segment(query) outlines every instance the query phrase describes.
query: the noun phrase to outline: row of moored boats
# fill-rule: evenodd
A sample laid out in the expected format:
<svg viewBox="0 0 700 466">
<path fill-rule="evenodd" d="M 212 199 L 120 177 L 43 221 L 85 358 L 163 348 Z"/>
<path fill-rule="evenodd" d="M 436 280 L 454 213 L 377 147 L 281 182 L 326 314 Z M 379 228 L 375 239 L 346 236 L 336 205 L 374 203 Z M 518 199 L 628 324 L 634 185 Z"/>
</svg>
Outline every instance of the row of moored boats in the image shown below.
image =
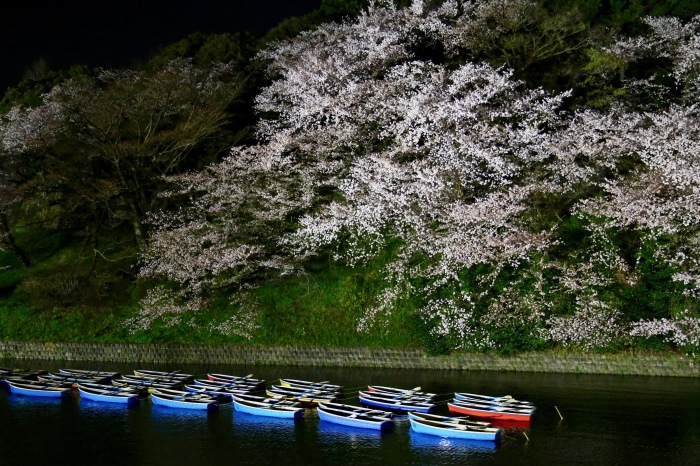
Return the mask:
<svg viewBox="0 0 700 466">
<path fill-rule="evenodd" d="M 189 374 L 148 370 L 135 370 L 132 374 L 74 369 L 61 369 L 57 372 L 0 369 L 0 382 L 4 382 L 12 394 L 27 396 L 60 398 L 70 396 L 77 391 L 81 398 L 99 402 L 135 405 L 150 397 L 153 404 L 172 408 L 196 410 L 212 410 L 226 404 L 233 404 L 234 410 L 256 416 L 301 420 L 308 409 L 315 409 L 321 421 L 352 427 L 385 431 L 392 430 L 397 416 L 407 416 L 412 428 L 416 432 L 443 437 L 490 441 L 499 441 L 503 422 L 528 425 L 536 409 L 530 402 L 517 400 L 509 396 L 491 396 L 468 393 L 455 393 L 453 399 L 446 402 L 450 416 L 434 414 L 439 404 L 437 394 L 424 392 L 418 387 L 411 389 L 372 385 L 358 392 L 360 406 L 339 403 L 344 397 L 344 387 L 326 382 L 317 382 L 294 379 L 280 379 L 279 384 L 267 385 L 265 380 L 257 379 L 251 375 L 241 376 L 211 373 L 202 379 Z"/>
</svg>

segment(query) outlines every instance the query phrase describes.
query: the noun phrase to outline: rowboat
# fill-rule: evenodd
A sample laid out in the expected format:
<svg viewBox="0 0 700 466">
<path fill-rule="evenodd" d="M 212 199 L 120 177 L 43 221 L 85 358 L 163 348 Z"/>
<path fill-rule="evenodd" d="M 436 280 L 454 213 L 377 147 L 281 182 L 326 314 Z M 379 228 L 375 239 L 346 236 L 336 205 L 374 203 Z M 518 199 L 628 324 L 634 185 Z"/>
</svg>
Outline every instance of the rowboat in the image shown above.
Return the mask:
<svg viewBox="0 0 700 466">
<path fill-rule="evenodd" d="M 251 401 L 259 403 L 263 403 L 271 405 L 276 405 L 294 407 L 304 407 L 303 403 L 293 400 L 287 399 L 283 397 L 277 396 L 272 397 L 251 395 L 249 394 L 236 394 L 235 397 L 239 400 L 247 401 Z"/>
<path fill-rule="evenodd" d="M 94 370 L 72 369 L 67 369 L 59 368 L 59 375 L 76 376 L 104 377 L 108 377 L 113 378 L 121 374 L 117 372 L 113 372 Z"/>
<path fill-rule="evenodd" d="M 135 390 L 123 390 L 118 387 L 103 385 L 103 387 L 95 387 L 95 384 L 78 384 L 78 388 L 81 398 L 93 401 L 129 404 L 138 404 L 143 397 L 142 392 Z"/>
<path fill-rule="evenodd" d="M 157 389 L 173 389 L 182 386 L 182 382 L 161 383 L 155 382 L 151 379 L 134 380 L 126 378 L 112 379 L 112 385 L 120 387 L 130 387 L 147 389 L 149 393 L 153 393 Z"/>
<path fill-rule="evenodd" d="M 190 374 L 186 374 L 179 371 L 168 372 L 152 370 L 146 370 L 141 369 L 133 371 L 136 376 L 146 377 L 155 379 L 178 380 L 184 382 L 193 380 L 194 376 Z"/>
<path fill-rule="evenodd" d="M 417 412 L 408 412 L 408 418 L 446 422 L 464 425 L 471 425 L 481 427 L 490 427 L 493 425 L 488 422 L 476 420 L 467 416 L 443 416 L 434 414 Z"/>
<path fill-rule="evenodd" d="M 280 385 L 284 387 L 302 388 L 335 392 L 339 394 L 343 391 L 343 387 L 339 385 L 331 384 L 326 381 L 321 382 L 317 382 L 302 380 L 285 378 L 280 380 Z"/>
<path fill-rule="evenodd" d="M 459 400 L 455 400 L 447 405 L 450 413 L 459 414 L 484 418 L 511 421 L 529 422 L 537 408 L 533 407 L 511 407 L 491 404 L 477 403 Z"/>
<path fill-rule="evenodd" d="M 256 384 L 249 384 L 245 382 L 228 382 L 212 381 L 208 379 L 194 379 L 194 385 L 207 387 L 214 388 L 220 388 L 230 390 L 235 390 L 241 392 L 252 392 L 261 390 L 260 386 Z"/>
<path fill-rule="evenodd" d="M 323 421 L 346 426 L 383 431 L 387 431 L 393 429 L 394 423 L 392 414 L 387 412 L 354 406 L 334 403 L 319 403 L 317 411 L 319 418 Z"/>
<path fill-rule="evenodd" d="M 372 385 L 368 385 L 368 391 L 375 393 L 383 393 L 397 395 L 417 396 L 429 400 L 434 400 L 437 396 L 437 394 L 424 392 L 420 391 L 422 387 L 417 387 L 413 389 L 406 389 L 391 387 Z"/>
<path fill-rule="evenodd" d="M 48 373 L 46 374 L 38 375 L 37 379 L 42 382 L 51 383 L 68 383 L 73 384 L 73 387 L 77 387 L 77 384 L 81 382 L 104 383 L 109 382 L 112 377 L 104 376 L 95 376 L 84 374 L 76 374 L 70 375 L 64 374 Z"/>
<path fill-rule="evenodd" d="M 209 396 L 186 392 L 167 393 L 157 389 L 151 394 L 151 399 L 153 404 L 172 408 L 198 410 L 213 410 L 218 408 L 219 404 L 217 399 Z"/>
<path fill-rule="evenodd" d="M 209 373 L 208 372 L 207 377 L 210 381 L 232 383 L 244 383 L 248 384 L 255 385 L 260 388 L 264 388 L 266 381 L 264 380 L 252 378 L 252 374 L 244 376 L 239 376 L 223 374 Z"/>
<path fill-rule="evenodd" d="M 425 412 L 430 413 L 435 409 L 436 405 L 424 400 L 417 400 L 404 398 L 400 399 L 393 399 L 385 397 L 380 397 L 373 393 L 360 391 L 359 394 L 360 403 L 364 405 L 392 411 L 393 412 L 404 414 L 412 411 Z"/>
<path fill-rule="evenodd" d="M 131 386 L 128 385 L 124 386 L 120 386 L 105 384 L 99 384 L 87 382 L 81 382 L 79 385 L 82 387 L 97 389 L 108 390 L 116 392 L 127 393 L 133 393 L 140 394 L 146 396 L 148 393 L 147 387 L 143 387 Z"/>
<path fill-rule="evenodd" d="M 70 396 L 72 390 L 71 386 L 63 384 L 55 384 L 33 381 L 22 382 L 7 380 L 7 383 L 12 394 L 27 396 L 40 397 L 62 398 Z"/>
<path fill-rule="evenodd" d="M 479 402 L 487 402 L 495 404 L 510 405 L 517 405 L 532 406 L 532 402 L 518 400 L 509 395 L 501 396 L 492 396 L 477 394 L 458 392 L 454 395 L 455 400 Z"/>
<path fill-rule="evenodd" d="M 29 380 L 34 379 L 39 375 L 47 374 L 49 372 L 45 370 L 31 370 L 16 368 L 0 368 L 0 382 L 4 379 L 25 379 Z"/>
<path fill-rule="evenodd" d="M 413 418 L 409 417 L 411 429 L 419 433 L 437 436 L 447 438 L 454 438 L 485 441 L 498 441 L 502 430 L 494 427 L 488 427 L 468 425 Z"/>
<path fill-rule="evenodd" d="M 304 409 L 300 407 L 287 406 L 276 404 L 272 404 L 261 402 L 250 401 L 234 396 L 233 399 L 234 409 L 241 412 L 258 416 L 272 417 L 277 418 L 299 420 L 303 419 Z"/>
<path fill-rule="evenodd" d="M 143 385 L 151 385 L 155 384 L 168 385 L 174 387 L 181 386 L 188 381 L 176 378 L 162 378 L 146 376 L 124 374 L 118 379 L 111 379 L 114 380 L 126 380 L 139 383 Z"/>
<path fill-rule="evenodd" d="M 226 403 L 231 402 L 231 397 L 234 395 L 249 393 L 248 391 L 218 387 L 209 387 L 202 385 L 197 385 L 187 384 L 183 387 L 187 392 L 194 393 L 202 394 L 214 397 L 219 397 L 223 400 L 226 399 Z"/>
<path fill-rule="evenodd" d="M 379 391 L 375 391 L 371 392 L 369 391 L 364 393 L 366 393 L 374 397 L 387 400 L 406 400 L 421 401 L 429 403 L 433 401 L 433 400 L 429 393 L 428 395 L 404 393 L 402 392 L 392 393 Z"/>
<path fill-rule="evenodd" d="M 266 391 L 269 396 L 282 396 L 287 399 L 290 399 L 304 403 L 311 406 L 321 402 L 334 402 L 337 398 L 337 393 L 318 390 L 301 389 L 292 387 L 284 387 L 273 385 Z"/>
<path fill-rule="evenodd" d="M 184 390 L 180 390 L 164 388 L 159 388 L 154 391 L 158 394 L 165 395 L 180 396 L 187 399 L 202 399 L 211 398 L 219 404 L 224 404 L 230 402 L 231 395 L 227 394 L 210 394 L 193 392 Z"/>
</svg>

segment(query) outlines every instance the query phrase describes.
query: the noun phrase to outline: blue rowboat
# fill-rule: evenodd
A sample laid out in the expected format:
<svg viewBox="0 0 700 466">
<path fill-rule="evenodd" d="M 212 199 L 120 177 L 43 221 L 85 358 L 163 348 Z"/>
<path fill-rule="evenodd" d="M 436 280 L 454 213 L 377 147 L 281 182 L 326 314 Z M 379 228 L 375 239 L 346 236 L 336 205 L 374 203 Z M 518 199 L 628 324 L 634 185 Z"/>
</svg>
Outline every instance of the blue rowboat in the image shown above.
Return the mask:
<svg viewBox="0 0 700 466">
<path fill-rule="evenodd" d="M 286 406 L 291 407 L 298 408 L 304 408 L 304 403 L 288 399 L 284 397 L 278 396 L 272 397 L 252 395 L 245 393 L 243 394 L 236 394 L 235 397 L 239 400 L 250 401 L 272 405 Z"/>
<path fill-rule="evenodd" d="M 48 373 L 39 375 L 37 377 L 40 382 L 53 383 L 69 383 L 76 387 L 78 383 L 107 383 L 113 378 L 110 376 L 99 376 L 101 375 L 94 376 L 86 374 L 74 374 Z"/>
<path fill-rule="evenodd" d="M 339 396 L 343 391 L 343 386 L 332 384 L 326 381 L 318 382 L 295 379 L 284 378 L 279 380 L 282 387 L 295 388 L 318 390 L 337 393 Z"/>
<path fill-rule="evenodd" d="M 170 389 L 182 386 L 182 381 L 168 382 L 159 382 L 149 378 L 140 378 L 133 376 L 123 376 L 120 378 L 111 380 L 112 385 L 120 387 L 126 387 L 143 388 L 147 389 L 149 393 L 153 393 L 157 389 Z"/>
<path fill-rule="evenodd" d="M 58 372 L 60 376 L 61 375 L 72 376 L 93 377 L 97 378 L 102 377 L 114 378 L 121 374 L 117 372 L 113 372 L 94 370 L 72 369 L 60 368 Z"/>
<path fill-rule="evenodd" d="M 216 389 L 221 389 L 227 391 L 235 391 L 240 393 L 249 392 L 254 392 L 262 390 L 260 386 L 256 384 L 250 384 L 245 382 L 235 383 L 237 382 L 230 383 L 213 381 L 206 379 L 194 379 L 194 386 Z M 191 386 L 193 384 L 187 384 Z"/>
<path fill-rule="evenodd" d="M 320 402 L 334 402 L 338 397 L 338 393 L 330 391 L 308 389 L 291 387 L 284 387 L 273 385 L 265 392 L 271 397 L 283 397 L 287 399 L 301 402 L 310 407 L 314 407 Z"/>
<path fill-rule="evenodd" d="M 265 380 L 257 379 L 253 378 L 251 374 L 244 376 L 239 376 L 224 374 L 208 373 L 207 376 L 208 380 L 214 382 L 232 383 L 235 384 L 243 383 L 249 385 L 254 385 L 260 388 L 264 388 L 266 382 Z"/>
<path fill-rule="evenodd" d="M 288 419 L 299 420 L 303 419 L 305 408 L 287 406 L 278 404 L 273 404 L 244 400 L 234 396 L 233 399 L 234 409 L 241 412 L 258 416 L 272 417 L 282 419 Z"/>
<path fill-rule="evenodd" d="M 409 412 L 408 415 L 409 419 L 418 419 L 445 422 L 456 424 L 477 426 L 478 427 L 492 427 L 492 423 L 477 420 L 468 416 L 444 416 L 432 414 L 415 412 Z"/>
<path fill-rule="evenodd" d="M 411 425 L 411 429 L 419 433 L 437 436 L 445 438 L 454 438 L 470 440 L 488 441 L 495 442 L 499 440 L 501 432 L 500 428 L 461 424 L 450 422 L 443 422 L 416 418 L 408 416 Z"/>
<path fill-rule="evenodd" d="M 93 401 L 114 403 L 131 404 L 138 404 L 142 398 L 141 393 L 143 392 L 136 390 L 127 390 L 112 386 L 106 385 L 103 387 L 94 387 L 95 383 L 90 386 L 82 384 L 78 384 L 78 388 L 81 398 Z"/>
<path fill-rule="evenodd" d="M 66 385 L 37 382 L 32 383 L 28 382 L 22 382 L 7 380 L 6 381 L 12 394 L 27 396 L 51 398 L 62 398 L 70 396 L 72 388 Z"/>
<path fill-rule="evenodd" d="M 183 383 L 188 382 L 194 379 L 194 375 L 190 374 L 181 373 L 179 370 L 171 372 L 158 371 L 154 370 L 148 370 L 140 369 L 133 371 L 135 376 L 149 378 L 159 380 L 165 380 L 169 381 L 173 380 L 177 380 Z"/>
<path fill-rule="evenodd" d="M 383 431 L 388 431 L 393 429 L 394 423 L 392 414 L 387 412 L 354 406 L 334 403 L 319 403 L 317 410 L 319 418 L 323 421 L 346 426 Z"/>
<path fill-rule="evenodd" d="M 429 413 L 435 410 L 436 405 L 424 399 L 395 398 L 377 396 L 373 393 L 360 391 L 359 394 L 360 403 L 366 406 L 389 410 L 393 412 L 404 414 L 413 411 Z"/>
<path fill-rule="evenodd" d="M 151 395 L 151 399 L 154 404 L 171 408 L 198 410 L 205 410 L 209 411 L 218 409 L 219 405 L 216 399 L 209 396 L 185 392 L 178 394 L 165 393 L 157 389 Z"/>
</svg>

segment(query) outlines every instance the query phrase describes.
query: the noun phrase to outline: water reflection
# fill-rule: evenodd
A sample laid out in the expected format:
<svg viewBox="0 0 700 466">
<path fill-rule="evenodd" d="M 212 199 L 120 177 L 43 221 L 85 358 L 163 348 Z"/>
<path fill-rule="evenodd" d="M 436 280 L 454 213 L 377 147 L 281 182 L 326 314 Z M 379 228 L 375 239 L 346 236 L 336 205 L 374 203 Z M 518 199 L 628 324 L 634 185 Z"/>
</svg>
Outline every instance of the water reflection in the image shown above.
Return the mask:
<svg viewBox="0 0 700 466">
<path fill-rule="evenodd" d="M 341 425 L 325 421 L 319 420 L 318 425 L 318 438 L 321 443 L 337 444 L 339 442 L 350 444 L 361 444 L 365 446 L 380 442 L 383 436 L 392 435 L 392 432 L 381 432 L 378 430 L 366 429 L 355 427 Z"/>
<path fill-rule="evenodd" d="M 20 407 L 24 406 L 27 407 L 58 407 L 65 404 L 74 403 L 77 398 L 78 397 L 71 393 L 70 396 L 62 397 L 40 397 L 30 396 L 14 393 L 7 391 L 1 390 L 6 393 L 9 401 L 13 406 Z"/>
<path fill-rule="evenodd" d="M 424 434 L 409 430 L 411 448 L 420 450 L 423 455 L 428 452 L 436 454 L 452 456 L 473 453 L 491 453 L 497 450 L 497 442 L 449 438 L 445 438 L 437 436 Z"/>
<path fill-rule="evenodd" d="M 127 410 L 135 410 L 140 408 L 141 404 L 145 404 L 147 403 L 144 399 L 138 403 L 112 403 L 90 400 L 83 398 L 79 398 L 79 407 L 84 414 L 99 415 L 103 413 L 106 415 L 117 412 Z"/>
<path fill-rule="evenodd" d="M 179 409 L 160 405 L 151 405 L 151 417 L 156 431 L 167 431 L 184 432 L 189 430 L 206 429 L 209 422 L 209 418 L 218 414 L 218 410 L 210 411 L 202 410 Z"/>
<path fill-rule="evenodd" d="M 277 437 L 280 441 L 294 436 L 295 429 L 302 428 L 305 422 L 303 419 L 299 420 L 276 418 L 272 417 L 258 416 L 239 411 L 235 411 L 233 415 L 233 421 L 236 434 L 240 435 L 253 437 L 260 436 L 270 436 Z"/>
<path fill-rule="evenodd" d="M 491 394 L 505 393 L 532 401 L 539 409 L 531 426 L 506 427 L 499 445 L 438 437 L 412 432 L 407 422 L 398 421 L 393 432 L 382 434 L 369 430 L 348 428 L 321 421 L 312 411 L 299 423 L 238 413 L 230 405 L 209 413 L 155 406 L 146 400 L 135 408 L 93 402 L 75 397 L 63 401 L 14 396 L 0 389 L 0 417 L 3 421 L 3 432 L 0 436 L 0 465 L 44 464 L 49 457 L 53 463 L 74 465 L 77 451 L 80 464 L 110 463 L 116 454 L 120 462 L 137 465 L 250 464 L 378 464 L 434 465 L 443 464 L 592 464 L 694 464 L 700 456 L 700 379 L 678 378 L 446 371 L 401 371 L 397 370 L 267 366 L 263 367 L 184 365 L 152 368 L 199 374 L 211 373 L 250 374 L 272 381 L 285 376 L 309 380 L 328 380 L 351 388 L 370 383 L 391 386 L 422 386 L 424 390 L 440 394 L 462 391 Z M 60 362 L 40 361 L 21 365 L 56 370 Z M 134 368 L 125 365 L 103 364 L 99 366 L 126 373 Z M 88 362 L 71 366 L 94 368 L 96 363 Z M 441 414 L 447 414 L 446 406 L 441 406 Z M 347 404 L 355 404 L 357 399 L 348 399 Z M 565 419 L 560 419 L 555 404 Z"/>
</svg>

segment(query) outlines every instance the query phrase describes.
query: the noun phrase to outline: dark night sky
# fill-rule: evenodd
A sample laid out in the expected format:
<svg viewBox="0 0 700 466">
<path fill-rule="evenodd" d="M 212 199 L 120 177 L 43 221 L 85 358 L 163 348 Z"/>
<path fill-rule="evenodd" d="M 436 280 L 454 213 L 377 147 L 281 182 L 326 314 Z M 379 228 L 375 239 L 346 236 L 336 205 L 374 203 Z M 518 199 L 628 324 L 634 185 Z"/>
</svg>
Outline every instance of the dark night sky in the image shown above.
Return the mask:
<svg viewBox="0 0 700 466">
<path fill-rule="evenodd" d="M 136 60 L 146 59 L 161 47 L 177 41 L 194 32 L 218 33 L 244 31 L 263 33 L 287 17 L 305 14 L 320 6 L 322 0 L 66 0 L 4 0 L 0 7 L 2 22 L 0 29 L 0 97 L 6 87 L 18 83 L 27 67 L 41 57 L 47 61 L 52 69 L 63 69 L 75 64 L 110 67 L 128 66 Z"/>
</svg>

